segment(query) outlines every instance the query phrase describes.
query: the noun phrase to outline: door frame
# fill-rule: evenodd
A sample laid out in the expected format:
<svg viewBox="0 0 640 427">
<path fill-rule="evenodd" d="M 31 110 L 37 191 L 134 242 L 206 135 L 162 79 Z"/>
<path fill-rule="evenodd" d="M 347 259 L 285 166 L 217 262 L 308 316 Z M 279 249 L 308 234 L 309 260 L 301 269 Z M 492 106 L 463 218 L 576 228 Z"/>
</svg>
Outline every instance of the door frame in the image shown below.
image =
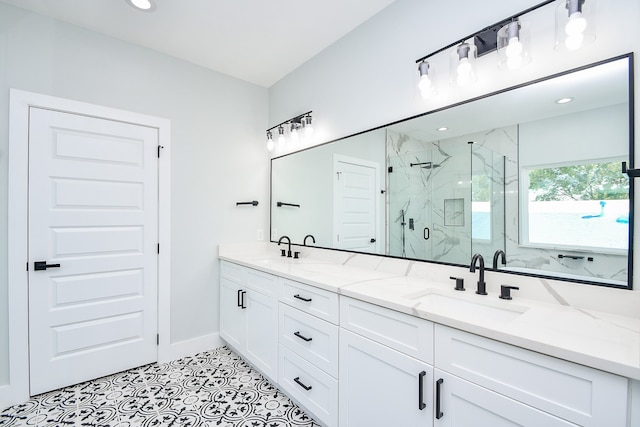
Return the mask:
<svg viewBox="0 0 640 427">
<path fill-rule="evenodd" d="M 8 194 L 8 216 L 10 225 L 8 231 L 8 299 L 9 385 L 0 386 L 0 407 L 21 403 L 29 399 L 28 273 L 26 269 L 28 262 L 28 191 L 29 109 L 35 107 L 99 118 L 103 118 L 158 129 L 158 144 L 162 147 L 158 165 L 158 239 L 162 248 L 158 257 L 158 325 L 159 341 L 157 358 L 160 363 L 171 360 L 170 337 L 170 191 L 171 185 L 170 162 L 171 158 L 170 121 L 162 118 L 15 89 L 10 89 Z"/>
</svg>

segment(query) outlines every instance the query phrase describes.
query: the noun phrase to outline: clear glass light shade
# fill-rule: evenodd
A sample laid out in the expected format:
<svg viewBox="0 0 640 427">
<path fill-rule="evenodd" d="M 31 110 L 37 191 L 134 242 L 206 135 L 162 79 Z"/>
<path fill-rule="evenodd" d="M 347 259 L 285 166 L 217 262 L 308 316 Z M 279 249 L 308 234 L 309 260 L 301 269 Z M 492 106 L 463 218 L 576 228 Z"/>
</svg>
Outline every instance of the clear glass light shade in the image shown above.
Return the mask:
<svg viewBox="0 0 640 427">
<path fill-rule="evenodd" d="M 438 93 L 432 79 L 429 73 L 430 66 L 428 62 L 424 61 L 418 65 L 419 77 L 418 88 L 420 91 L 422 98 L 426 99 L 434 97 Z"/>
<path fill-rule="evenodd" d="M 556 36 L 555 47 L 559 50 L 566 50 L 571 51 L 576 50 L 594 41 L 596 37 L 595 26 L 595 0 L 562 0 L 556 8 Z"/>
<path fill-rule="evenodd" d="M 286 141 L 284 133 L 284 129 L 281 125 L 278 129 L 279 136 L 278 137 L 278 144 L 281 148 L 282 147 L 285 145 Z"/>
<path fill-rule="evenodd" d="M 299 135 L 296 124 L 292 124 L 291 127 L 290 135 L 291 137 L 291 143 L 293 144 L 297 144 L 299 141 Z"/>
<path fill-rule="evenodd" d="M 526 24 L 516 20 L 504 26 L 497 32 L 498 63 L 499 68 L 514 69 L 520 68 L 531 62 L 531 58 L 529 55 L 529 32 Z"/>
<path fill-rule="evenodd" d="M 451 84 L 462 87 L 467 86 L 473 83 L 477 80 L 476 69 L 476 63 L 477 50 L 475 44 L 463 43 L 462 44 L 453 49 L 450 54 L 450 68 Z"/>
<path fill-rule="evenodd" d="M 274 144 L 273 137 L 271 132 L 267 132 L 267 150 L 270 152 L 272 152 L 274 148 Z"/>
<path fill-rule="evenodd" d="M 304 120 L 304 130 L 305 138 L 309 141 L 311 141 L 313 137 L 314 133 L 314 129 L 312 125 L 312 121 L 311 116 L 307 116 Z"/>
</svg>

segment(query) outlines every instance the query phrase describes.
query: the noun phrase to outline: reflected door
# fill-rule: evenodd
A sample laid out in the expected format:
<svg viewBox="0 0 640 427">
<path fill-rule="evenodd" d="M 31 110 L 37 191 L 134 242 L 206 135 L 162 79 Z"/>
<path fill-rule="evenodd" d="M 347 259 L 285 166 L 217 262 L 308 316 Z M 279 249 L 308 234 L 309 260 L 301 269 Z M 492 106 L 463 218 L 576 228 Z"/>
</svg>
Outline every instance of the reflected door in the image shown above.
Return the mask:
<svg viewBox="0 0 640 427">
<path fill-rule="evenodd" d="M 377 183 L 378 167 L 376 163 L 363 160 L 335 155 L 334 163 L 334 247 L 341 249 L 375 253 L 379 245 L 377 233 L 377 199 L 378 187 Z"/>
</svg>

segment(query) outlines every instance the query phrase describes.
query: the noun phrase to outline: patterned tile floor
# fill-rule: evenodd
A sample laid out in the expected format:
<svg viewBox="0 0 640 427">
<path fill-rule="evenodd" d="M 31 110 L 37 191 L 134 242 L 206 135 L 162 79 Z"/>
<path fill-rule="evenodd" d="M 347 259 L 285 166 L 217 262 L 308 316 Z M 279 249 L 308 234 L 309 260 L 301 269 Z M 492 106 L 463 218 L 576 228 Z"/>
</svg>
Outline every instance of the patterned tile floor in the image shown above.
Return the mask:
<svg viewBox="0 0 640 427">
<path fill-rule="evenodd" d="M 164 364 L 152 364 L 36 396 L 27 402 L 8 408 L 0 413 L 0 426 L 13 427 L 22 426 L 53 427 L 63 426 L 116 427 L 193 427 L 197 426 L 246 427 L 318 427 L 316 423 L 277 389 L 238 356 L 225 346 L 217 349 Z"/>
</svg>

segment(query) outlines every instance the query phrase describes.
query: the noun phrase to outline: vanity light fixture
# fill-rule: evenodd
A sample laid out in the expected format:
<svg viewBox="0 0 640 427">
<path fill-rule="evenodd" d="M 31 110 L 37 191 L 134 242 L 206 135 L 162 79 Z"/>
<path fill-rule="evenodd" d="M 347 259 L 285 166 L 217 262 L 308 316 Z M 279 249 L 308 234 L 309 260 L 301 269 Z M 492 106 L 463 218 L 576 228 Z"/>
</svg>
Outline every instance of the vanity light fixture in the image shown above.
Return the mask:
<svg viewBox="0 0 640 427">
<path fill-rule="evenodd" d="M 140 11 L 145 11 L 149 12 L 154 10 L 155 8 L 155 3 L 150 0 L 125 0 L 127 4 L 128 4 L 136 9 Z"/>
<path fill-rule="evenodd" d="M 267 131 L 267 150 L 270 152 L 272 152 L 274 148 L 274 144 L 272 132 L 271 131 Z"/>
<path fill-rule="evenodd" d="M 310 140 L 313 134 L 312 119 L 311 115 L 312 111 L 310 111 L 303 114 L 296 116 L 270 128 L 266 130 L 267 134 L 267 148 L 269 151 L 270 141 L 272 141 L 271 131 L 278 129 L 278 139 L 277 147 L 280 149 L 284 148 L 286 144 L 286 139 L 285 132 L 289 131 L 290 140 L 292 144 L 297 144 L 300 138 L 300 130 L 304 128 L 304 133 L 305 139 Z"/>
<path fill-rule="evenodd" d="M 505 67 L 511 70 L 517 69 L 529 63 L 531 59 L 528 53 L 528 49 L 529 41 L 527 27 L 517 18 L 507 24 L 501 27 L 497 34 L 497 39 L 498 59 L 499 67 Z"/>
<path fill-rule="evenodd" d="M 310 141 L 313 137 L 314 131 L 312 124 L 312 118 L 310 114 L 307 114 L 302 122 L 303 128 L 304 128 L 305 138 Z"/>
<path fill-rule="evenodd" d="M 278 141 L 278 146 L 281 148 L 285 145 L 286 141 L 285 135 L 285 131 L 282 125 L 281 124 L 278 128 L 278 134 L 279 132 Z"/>
<path fill-rule="evenodd" d="M 576 50 L 589 43 L 593 42 L 595 38 L 594 0 L 562 0 L 556 9 L 556 49 Z"/>
<path fill-rule="evenodd" d="M 475 68 L 475 62 L 477 54 L 477 49 L 474 43 L 463 42 L 451 51 L 450 57 L 451 59 L 451 77 L 452 83 L 456 84 L 461 87 L 467 86 L 477 80 Z"/>
<path fill-rule="evenodd" d="M 432 80 L 429 74 L 430 64 L 425 59 L 418 64 L 419 77 L 419 81 L 418 86 L 422 96 L 425 99 L 431 98 L 437 94 L 437 92 Z"/>
</svg>

